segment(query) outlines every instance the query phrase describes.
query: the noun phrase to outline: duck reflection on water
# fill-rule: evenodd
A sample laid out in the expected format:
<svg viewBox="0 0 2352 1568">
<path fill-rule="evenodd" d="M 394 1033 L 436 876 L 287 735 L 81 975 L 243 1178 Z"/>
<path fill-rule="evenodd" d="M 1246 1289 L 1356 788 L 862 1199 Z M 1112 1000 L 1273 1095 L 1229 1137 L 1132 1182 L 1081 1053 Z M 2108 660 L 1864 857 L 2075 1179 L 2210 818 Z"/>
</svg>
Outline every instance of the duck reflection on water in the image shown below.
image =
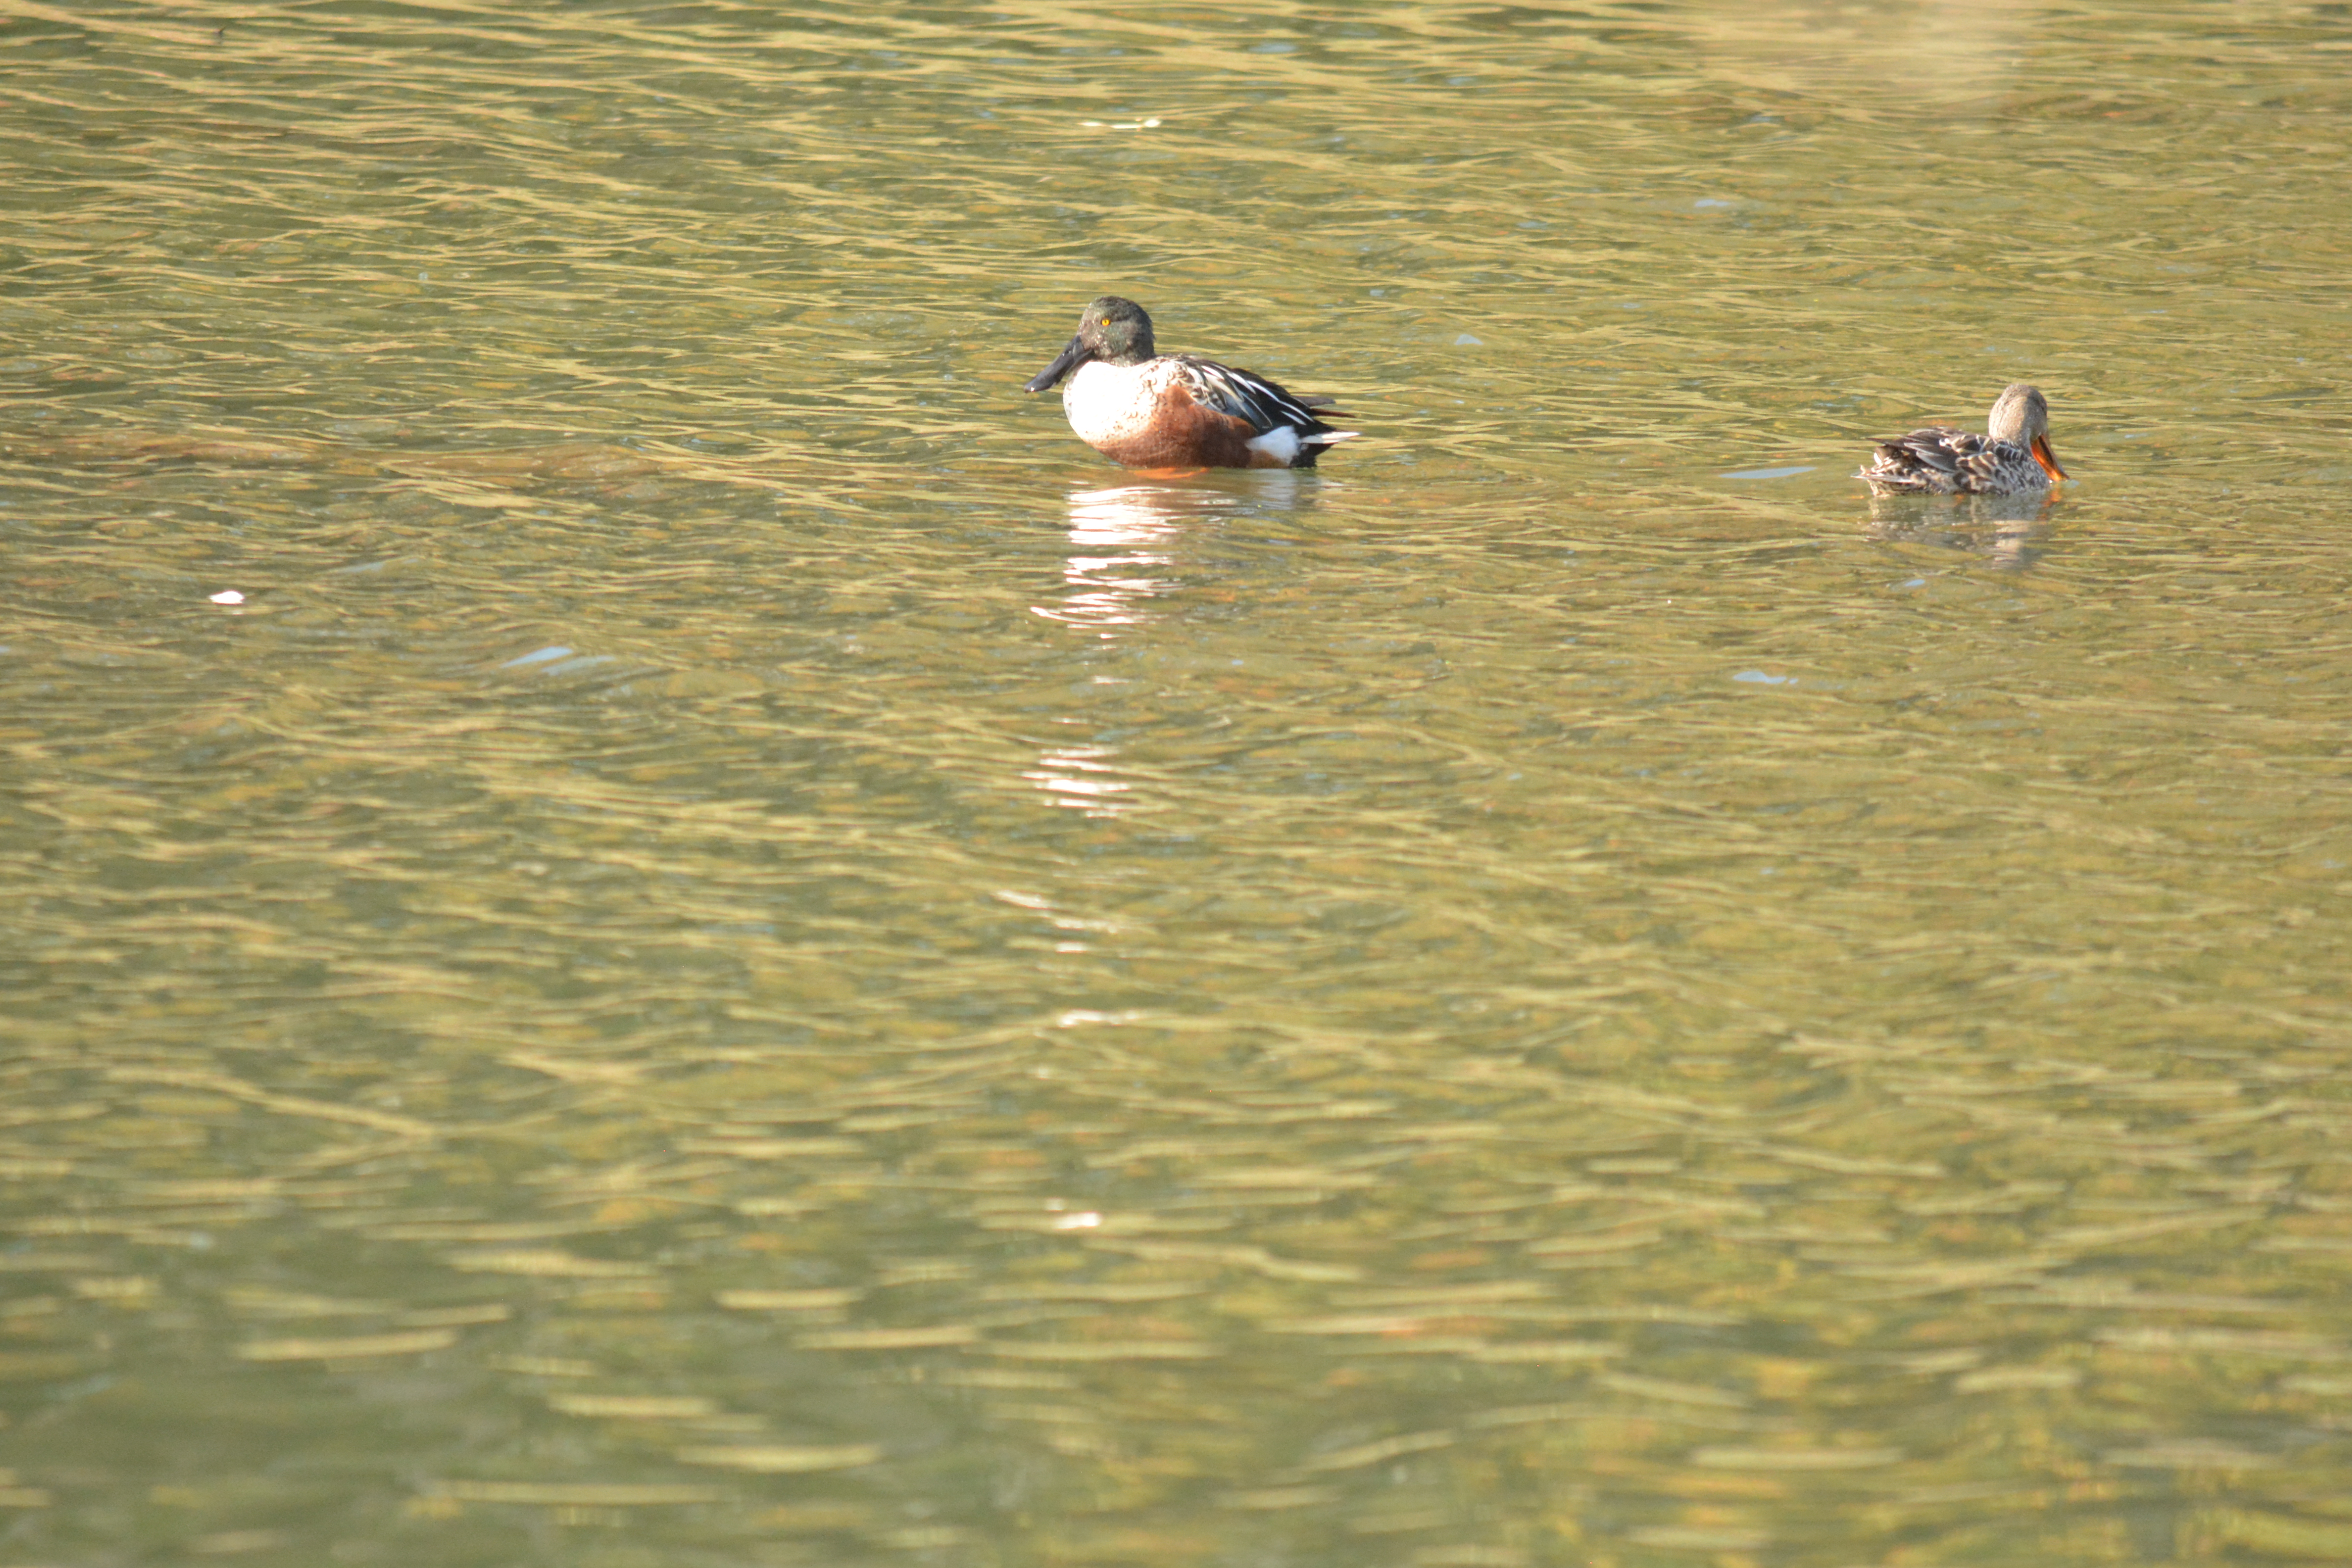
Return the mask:
<svg viewBox="0 0 2352 1568">
<path fill-rule="evenodd" d="M 1092 631 L 1107 641 L 1145 619 L 1144 605 L 1177 586 L 1171 579 L 1158 575 L 1175 564 L 1170 552 L 1187 522 L 1203 510 L 1178 486 L 1132 484 L 1076 493 L 1069 500 L 1069 538 L 1076 550 L 1064 563 L 1065 595 L 1058 603 L 1033 606 L 1034 615 Z"/>
<path fill-rule="evenodd" d="M 1873 498 L 1868 533 L 1885 542 L 1915 543 L 1979 553 L 1995 569 L 2019 571 L 2032 567 L 2046 553 L 2051 534 L 2049 491 L 2036 495 L 1987 496 L 1933 500 Z"/>
<path fill-rule="evenodd" d="M 1135 482 L 1073 493 L 1068 500 L 1068 533 L 1075 550 L 1064 565 L 1066 593 L 1059 602 L 1032 607 L 1042 617 L 1094 631 L 1100 640 L 1111 641 L 1150 619 L 1150 602 L 1172 593 L 1181 585 L 1168 574 L 1177 567 L 1177 550 L 1199 528 L 1263 512 L 1291 510 L 1309 489 L 1287 471 L 1272 471 L 1238 479 Z"/>
<path fill-rule="evenodd" d="M 1158 617 L 1154 603 L 1179 594 L 1186 544 L 1207 528 L 1245 517 L 1292 510 L 1313 488 L 1285 469 L 1225 479 L 1134 482 L 1075 492 L 1068 499 L 1068 538 L 1073 548 L 1063 564 L 1063 593 L 1057 600 L 1031 606 L 1034 615 L 1088 633 L 1098 647 L 1135 637 Z M 1147 804 L 1135 793 L 1140 775 L 1118 764 L 1116 746 L 1074 742 L 1046 749 L 1022 777 L 1057 805 L 1099 817 L 1122 815 Z M 1094 678 L 1098 684 L 1115 684 L 1122 678 L 1104 671 Z"/>
</svg>

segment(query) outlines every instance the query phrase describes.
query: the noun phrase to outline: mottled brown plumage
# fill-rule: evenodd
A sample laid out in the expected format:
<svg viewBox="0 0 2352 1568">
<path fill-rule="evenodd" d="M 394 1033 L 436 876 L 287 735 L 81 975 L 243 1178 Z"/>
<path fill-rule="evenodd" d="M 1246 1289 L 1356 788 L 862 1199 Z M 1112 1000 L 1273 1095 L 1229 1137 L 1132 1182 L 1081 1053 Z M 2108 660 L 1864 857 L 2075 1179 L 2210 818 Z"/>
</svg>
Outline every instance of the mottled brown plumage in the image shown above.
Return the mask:
<svg viewBox="0 0 2352 1568">
<path fill-rule="evenodd" d="M 1980 435 L 1945 426 L 1927 426 L 1879 443 L 1870 463 L 1857 473 L 1876 495 L 1927 494 L 2010 496 L 2042 493 L 2065 476 L 2049 444 L 2047 403 L 2040 390 L 2021 382 L 2006 387 L 1991 409 L 1987 434 Z"/>
</svg>

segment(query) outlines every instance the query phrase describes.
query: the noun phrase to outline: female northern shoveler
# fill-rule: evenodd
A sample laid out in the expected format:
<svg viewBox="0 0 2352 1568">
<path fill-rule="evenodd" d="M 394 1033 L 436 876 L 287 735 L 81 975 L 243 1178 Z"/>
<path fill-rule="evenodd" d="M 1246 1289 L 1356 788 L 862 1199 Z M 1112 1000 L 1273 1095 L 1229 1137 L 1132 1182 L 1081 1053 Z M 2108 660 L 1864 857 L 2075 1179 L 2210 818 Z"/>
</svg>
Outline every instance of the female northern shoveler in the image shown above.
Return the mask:
<svg viewBox="0 0 2352 1568">
<path fill-rule="evenodd" d="M 1106 295 L 1086 307 L 1076 333 L 1060 354 L 1025 389 L 1042 393 L 1068 376 L 1063 401 L 1071 427 L 1083 440 L 1114 461 L 1129 468 L 1312 468 L 1323 449 L 1357 433 L 1333 430 L 1317 416 L 1331 410 L 1328 399 L 1297 397 L 1262 376 L 1192 355 L 1155 355 L 1151 321 L 1139 304 Z"/>
<path fill-rule="evenodd" d="M 2048 407 L 2043 395 L 2033 385 L 2021 383 L 2007 386 L 1992 406 L 1986 436 L 1941 426 L 1929 426 L 1879 443 L 1870 464 L 1856 473 L 1876 495 L 1936 494 L 2008 496 L 2040 494 L 2067 476 L 2053 456 L 2048 439 Z"/>
</svg>

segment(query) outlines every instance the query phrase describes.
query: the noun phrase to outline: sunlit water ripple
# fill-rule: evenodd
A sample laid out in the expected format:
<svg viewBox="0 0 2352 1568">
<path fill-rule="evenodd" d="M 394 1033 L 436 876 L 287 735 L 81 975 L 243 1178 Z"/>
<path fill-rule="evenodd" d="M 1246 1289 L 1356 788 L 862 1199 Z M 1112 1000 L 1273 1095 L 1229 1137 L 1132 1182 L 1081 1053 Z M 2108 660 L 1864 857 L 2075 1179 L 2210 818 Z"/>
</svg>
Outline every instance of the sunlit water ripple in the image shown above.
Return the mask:
<svg viewBox="0 0 2352 1568">
<path fill-rule="evenodd" d="M 0 1520 L 10 1563 L 1379 1563 L 1426 1568 L 2331 1562 L 2352 1559 L 2352 1193 L 2347 1094 L 2344 168 L 2352 26 L 2336 6 L 1891 5 L 876 6 L 98 4 L 0 16 L 0 533 L 14 610 L 0 637 L 0 973 L 12 1006 L 0 1123 Z M 1314 474 L 1122 475 L 1020 389 L 1108 289 L 1150 304 L 1163 341 L 1342 398 L 1363 434 Z M 2042 384 L 2073 485 L 2046 508 L 1871 503 L 1849 477 L 1874 436 L 1982 413 L 2011 379 Z"/>
</svg>

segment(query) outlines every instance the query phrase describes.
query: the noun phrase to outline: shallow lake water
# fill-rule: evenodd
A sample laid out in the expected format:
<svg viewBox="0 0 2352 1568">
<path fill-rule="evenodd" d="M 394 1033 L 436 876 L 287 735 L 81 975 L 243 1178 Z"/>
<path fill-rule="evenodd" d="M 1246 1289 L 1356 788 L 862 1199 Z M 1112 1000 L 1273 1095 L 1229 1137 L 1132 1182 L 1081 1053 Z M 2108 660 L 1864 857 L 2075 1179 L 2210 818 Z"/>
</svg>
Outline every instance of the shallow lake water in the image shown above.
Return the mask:
<svg viewBox="0 0 2352 1568">
<path fill-rule="evenodd" d="M 1831 1568 L 2352 1561 L 2352 1163 L 2347 345 L 2352 14 L 2334 4 L 851 5 L 18 2 L 0 8 L 0 1565 L 1168 1564 L 1265 1568 Z M 1102 291 L 1150 306 L 1162 341 L 1340 398 L 1360 433 L 1315 471 L 1136 477 L 1094 458 L 1027 381 Z M 1850 476 L 1874 437 L 1983 412 L 2011 380 L 2043 387 L 2070 484 L 2045 507 L 1873 502 Z"/>
</svg>

